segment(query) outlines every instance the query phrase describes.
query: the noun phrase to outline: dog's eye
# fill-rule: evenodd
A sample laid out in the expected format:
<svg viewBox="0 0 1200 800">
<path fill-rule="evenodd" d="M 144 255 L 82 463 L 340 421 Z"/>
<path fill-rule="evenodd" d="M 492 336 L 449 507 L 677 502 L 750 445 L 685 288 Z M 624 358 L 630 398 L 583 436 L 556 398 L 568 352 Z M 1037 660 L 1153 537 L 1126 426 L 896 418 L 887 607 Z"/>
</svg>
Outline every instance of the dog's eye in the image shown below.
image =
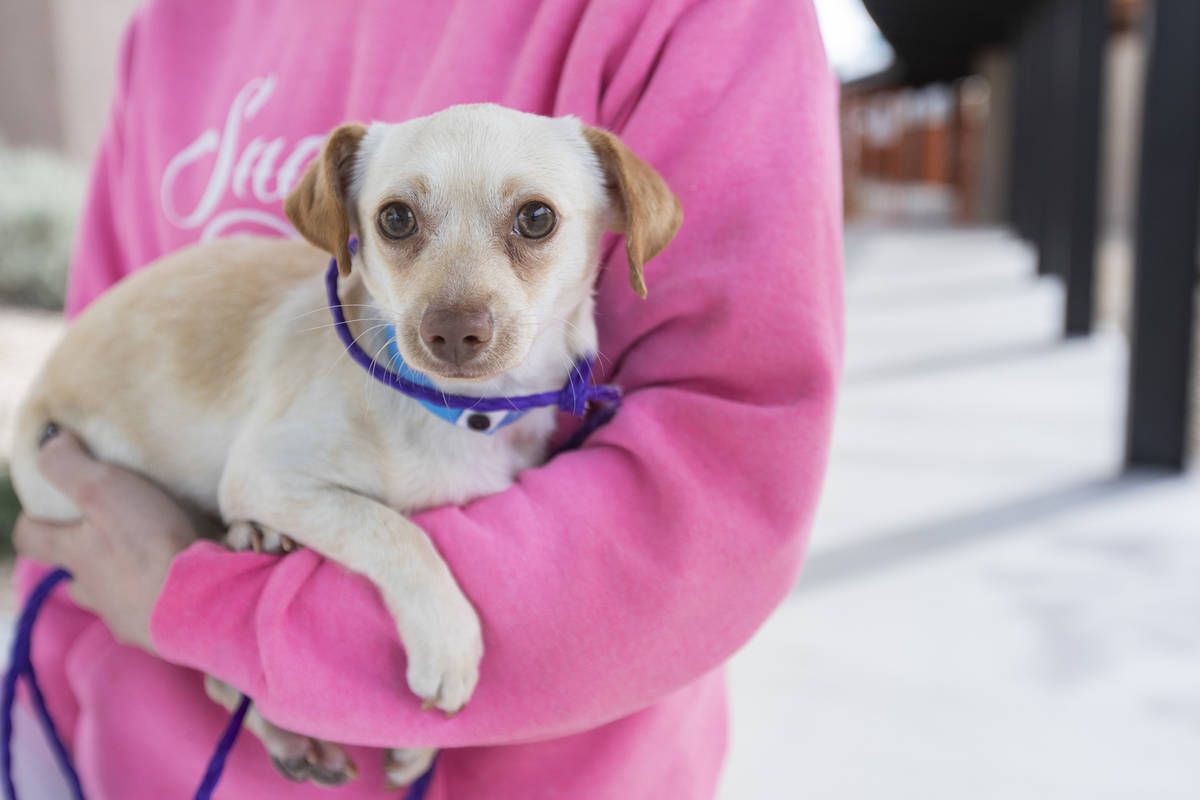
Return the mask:
<svg viewBox="0 0 1200 800">
<path fill-rule="evenodd" d="M 514 228 L 515 232 L 526 238 L 533 239 L 545 238 L 554 228 L 556 221 L 555 212 L 546 204 L 539 201 L 532 201 L 522 206 L 517 215 Z"/>
<path fill-rule="evenodd" d="M 417 231 L 416 217 L 410 207 L 402 203 L 396 202 L 384 206 L 380 211 L 378 217 L 378 225 L 382 234 L 389 239 L 401 239 L 409 237 Z"/>
</svg>

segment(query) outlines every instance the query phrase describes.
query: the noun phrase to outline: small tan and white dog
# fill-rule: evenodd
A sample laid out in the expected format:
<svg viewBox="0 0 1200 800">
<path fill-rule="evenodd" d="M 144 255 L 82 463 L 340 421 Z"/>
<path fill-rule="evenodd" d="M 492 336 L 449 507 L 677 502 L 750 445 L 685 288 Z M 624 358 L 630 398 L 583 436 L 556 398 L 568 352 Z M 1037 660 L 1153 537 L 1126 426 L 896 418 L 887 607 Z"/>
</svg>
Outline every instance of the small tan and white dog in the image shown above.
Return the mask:
<svg viewBox="0 0 1200 800">
<path fill-rule="evenodd" d="M 50 357 L 18 414 L 12 480 L 27 513 L 49 521 L 74 521 L 80 514 L 35 468 L 39 437 L 50 421 L 77 432 L 98 458 L 142 473 L 197 510 L 222 518 L 230 547 L 280 552 L 302 544 L 374 581 L 394 618 L 408 656 L 407 684 L 427 705 L 454 714 L 474 691 L 483 654 L 479 619 L 429 539 L 403 515 L 500 491 L 521 471 L 545 460 L 555 410 L 540 408 L 490 435 L 447 423 L 408 397 L 378 385 L 347 356 L 328 319 L 322 276 L 332 254 L 343 278 L 341 298 L 354 334 L 369 354 L 387 349 L 389 324 L 401 358 L 447 392 L 477 396 L 512 396 L 561 388 L 571 364 L 597 348 L 592 296 L 604 231 L 625 233 L 632 287 L 644 296 L 643 265 L 670 242 L 682 220 L 679 204 L 659 175 L 611 133 L 582 125 L 576 118 L 547 118 L 489 105 L 459 106 L 400 124 L 344 125 L 336 129 L 286 201 L 286 215 L 309 243 L 237 237 L 177 251 L 120 283 L 81 314 Z M 284 775 L 334 784 L 353 778 L 355 768 L 339 746 L 279 729 L 253 711 L 247 721 Z M 404 785 L 425 770 L 433 751 L 397 750 L 388 761 L 389 778 Z M 205 684 L 214 699 L 232 708 L 237 690 L 211 678 Z M 352 235 L 361 243 L 353 255 L 347 243 Z"/>
</svg>

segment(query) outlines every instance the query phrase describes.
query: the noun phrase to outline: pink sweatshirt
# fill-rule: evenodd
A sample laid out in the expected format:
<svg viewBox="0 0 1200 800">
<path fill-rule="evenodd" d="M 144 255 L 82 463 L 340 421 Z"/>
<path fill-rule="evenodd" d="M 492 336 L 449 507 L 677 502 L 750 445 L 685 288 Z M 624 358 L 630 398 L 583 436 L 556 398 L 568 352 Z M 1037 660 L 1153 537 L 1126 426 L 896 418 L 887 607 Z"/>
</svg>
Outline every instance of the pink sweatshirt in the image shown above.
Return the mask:
<svg viewBox="0 0 1200 800">
<path fill-rule="evenodd" d="M 372 585 L 308 550 L 281 557 L 229 553 L 213 543 L 197 543 L 176 559 L 154 613 L 151 631 L 161 659 L 116 643 L 101 623 L 57 594 L 37 631 L 35 658 L 55 717 L 72 747 L 91 800 L 190 797 L 228 714 L 205 698 L 200 670 L 249 692 L 269 720 L 349 744 L 363 777 L 333 792 L 278 777 L 254 736 L 240 738 L 217 798 L 384 798 L 380 747 L 401 745 L 445 747 L 428 797 L 438 800 L 711 798 L 726 748 L 726 695 L 722 667 L 790 590 L 799 570 L 825 464 L 840 356 L 841 215 L 835 84 L 826 64 L 813 10 L 808 0 L 466 0 L 401 4 L 386 0 L 345 0 L 329 5 L 269 0 L 162 1 L 138 12 L 125 39 L 113 116 L 96 163 L 68 296 L 74 313 L 123 276 L 181 245 L 236 232 L 292 235 L 280 202 L 329 129 L 346 119 L 399 121 L 459 103 L 489 101 L 543 114 L 570 114 L 614 130 L 659 170 L 682 200 L 686 222 L 671 247 L 648 266 L 648 301 L 627 289 L 623 247 L 611 248 L 598 292 L 603 376 L 628 392 L 624 408 L 581 449 L 523 474 L 512 489 L 467 505 L 425 512 L 415 520 L 433 539 L 482 617 L 486 649 L 478 691 L 454 719 L 423 711 L 405 686 L 404 650 Z M 26 593 L 43 568 L 24 562 L 19 584 Z"/>
</svg>

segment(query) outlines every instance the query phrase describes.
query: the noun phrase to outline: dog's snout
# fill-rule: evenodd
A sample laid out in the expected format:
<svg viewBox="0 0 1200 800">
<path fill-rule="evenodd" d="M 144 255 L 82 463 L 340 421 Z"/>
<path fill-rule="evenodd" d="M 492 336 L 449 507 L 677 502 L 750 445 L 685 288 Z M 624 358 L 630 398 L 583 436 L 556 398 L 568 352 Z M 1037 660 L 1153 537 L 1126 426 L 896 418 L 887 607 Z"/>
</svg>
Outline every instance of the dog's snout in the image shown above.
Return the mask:
<svg viewBox="0 0 1200 800">
<path fill-rule="evenodd" d="M 424 313 L 420 326 L 421 337 L 433 355 L 444 361 L 459 365 L 469 361 L 481 352 L 492 338 L 494 327 L 491 312 L 484 310 L 431 309 Z"/>
</svg>

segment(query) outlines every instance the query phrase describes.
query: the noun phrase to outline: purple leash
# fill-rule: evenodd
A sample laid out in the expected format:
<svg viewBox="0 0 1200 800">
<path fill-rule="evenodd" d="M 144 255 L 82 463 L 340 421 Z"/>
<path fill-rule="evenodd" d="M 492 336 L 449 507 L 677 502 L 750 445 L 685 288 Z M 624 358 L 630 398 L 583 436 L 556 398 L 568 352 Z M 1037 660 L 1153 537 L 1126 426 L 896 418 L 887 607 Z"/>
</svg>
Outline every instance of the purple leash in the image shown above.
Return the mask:
<svg viewBox="0 0 1200 800">
<path fill-rule="evenodd" d="M 3 783 L 6 800 L 17 800 L 12 774 L 13 710 L 18 679 L 24 677 L 27 682 L 39 721 L 54 751 L 55 758 L 71 786 L 73 800 L 84 800 L 80 782 L 71 760 L 50 716 L 32 665 L 31 652 L 33 626 L 39 612 L 52 591 L 58 584 L 73 577 L 66 570 L 59 568 L 46 575 L 33 590 L 19 618 L 11 650 L 9 669 L 5 675 L 3 689 L 2 726 L 0 730 L 0 753 L 2 757 Z"/>
</svg>

